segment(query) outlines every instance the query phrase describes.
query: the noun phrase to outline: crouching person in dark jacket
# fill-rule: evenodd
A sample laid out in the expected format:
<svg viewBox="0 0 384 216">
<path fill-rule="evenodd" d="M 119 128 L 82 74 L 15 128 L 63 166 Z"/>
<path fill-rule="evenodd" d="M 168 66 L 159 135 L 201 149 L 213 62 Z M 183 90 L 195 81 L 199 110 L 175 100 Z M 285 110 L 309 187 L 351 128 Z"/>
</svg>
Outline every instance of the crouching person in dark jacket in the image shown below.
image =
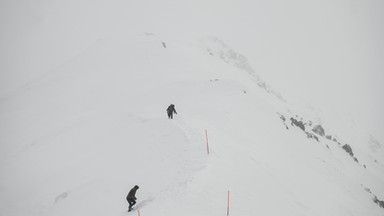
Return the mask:
<svg viewBox="0 0 384 216">
<path fill-rule="evenodd" d="M 129 204 L 128 212 L 129 212 L 133 209 L 132 208 L 136 203 L 136 199 L 137 199 L 135 195 L 137 190 L 139 189 L 139 186 L 135 185 L 129 192 L 126 198 L 126 199 Z"/>
</svg>

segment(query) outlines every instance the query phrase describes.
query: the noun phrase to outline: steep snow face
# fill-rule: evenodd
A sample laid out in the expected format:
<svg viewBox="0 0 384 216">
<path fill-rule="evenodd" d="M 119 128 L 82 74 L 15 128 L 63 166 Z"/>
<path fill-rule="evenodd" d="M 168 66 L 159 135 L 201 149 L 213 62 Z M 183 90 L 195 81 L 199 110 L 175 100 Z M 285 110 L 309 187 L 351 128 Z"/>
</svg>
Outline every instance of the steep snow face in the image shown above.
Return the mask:
<svg viewBox="0 0 384 216">
<path fill-rule="evenodd" d="M 0 173 L 0 215 L 127 215 L 125 196 L 136 183 L 140 188 L 137 193 L 141 215 L 224 215 L 227 210 L 227 194 L 230 190 L 230 215 L 352 215 L 382 215 L 383 211 L 373 200 L 375 196 L 378 200 L 384 200 L 384 169 L 382 160 L 371 158 L 367 152 L 382 152 L 382 145 L 374 138 L 370 139 L 369 147 L 360 143 L 350 143 L 361 163 L 357 163 L 336 143 L 321 136 L 318 141 L 307 138 L 301 129 L 281 120 L 281 115 L 290 116 L 298 115 L 311 120 L 307 113 L 291 106 L 268 93 L 255 82 L 254 75 L 207 52 L 208 48 L 216 45 L 210 43 L 186 42 L 159 37 L 155 33 L 121 39 L 99 40 L 85 51 L 51 73 L 8 95 L 1 100 Z M 165 110 L 170 103 L 175 104 L 178 113 L 173 120 L 167 119 Z M 324 124 L 325 131 L 332 128 L 333 124 Z M 218 48 L 216 53 L 224 53 L 228 50 Z M 347 140 L 350 134 L 345 133 L 341 139 Z"/>
<path fill-rule="evenodd" d="M 285 101 L 281 94 L 272 89 L 266 82 L 262 80 L 255 70 L 250 64 L 246 57 L 236 52 L 231 48 L 227 46 L 224 42 L 217 38 L 213 37 L 207 37 L 200 40 L 200 42 L 210 55 L 215 55 L 225 62 L 236 67 L 237 68 L 248 73 L 253 76 L 249 78 L 253 78 L 257 84 L 262 88 L 271 93 L 278 98 L 283 101 Z"/>
</svg>

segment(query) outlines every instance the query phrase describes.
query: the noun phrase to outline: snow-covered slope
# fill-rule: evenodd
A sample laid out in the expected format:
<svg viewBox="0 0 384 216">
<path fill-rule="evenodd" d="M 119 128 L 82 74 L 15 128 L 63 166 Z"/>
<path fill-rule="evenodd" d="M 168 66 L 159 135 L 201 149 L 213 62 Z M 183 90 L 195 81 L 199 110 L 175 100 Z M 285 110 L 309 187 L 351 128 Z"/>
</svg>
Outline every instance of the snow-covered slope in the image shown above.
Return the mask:
<svg viewBox="0 0 384 216">
<path fill-rule="evenodd" d="M 55 215 L 138 215 L 137 211 L 128 214 L 125 196 L 134 185 L 139 185 L 137 207 L 143 215 L 227 215 L 227 196 L 230 191 L 230 215 L 346 215 L 383 215 L 384 183 L 383 108 L 382 93 L 384 47 L 383 2 L 371 0 L 361 1 L 329 0 L 318 1 L 206 0 L 183 1 L 161 0 L 100 1 L 88 0 L 65 1 L 59 0 L 2 0 L 0 4 L 0 126 L 0 216 Z M 167 119 L 165 110 L 173 102 L 178 113 L 173 120 Z M 313 104 L 310 109 L 298 104 Z"/>
<path fill-rule="evenodd" d="M 0 215 L 14 216 L 29 215 L 128 215 L 125 197 L 131 187 L 137 184 L 140 188 L 137 193 L 141 215 L 223 215 L 227 213 L 227 192 L 231 194 L 230 215 L 382 215 L 384 211 L 373 199 L 384 200 L 384 180 L 383 146 L 378 140 L 362 131 L 345 126 L 341 128 L 317 114 L 290 105 L 246 65 L 246 57 L 238 54 L 218 39 L 184 41 L 152 34 L 144 34 L 125 38 L 99 40 L 82 53 L 50 73 L 1 98 L 0 177 Z M 325 128 L 326 134 L 337 138 L 336 142 L 312 131 L 312 127 L 319 124 Z M 171 103 L 175 104 L 178 113 L 173 120 L 167 119 L 165 109 Z M 352 148 L 357 162 L 341 147 L 348 143 Z M 306 125 L 304 131 L 296 124 L 291 123 L 290 117 Z M 207 151 L 206 131 L 208 135 L 209 155 Z M 310 133 L 318 139 L 308 138 Z"/>
</svg>

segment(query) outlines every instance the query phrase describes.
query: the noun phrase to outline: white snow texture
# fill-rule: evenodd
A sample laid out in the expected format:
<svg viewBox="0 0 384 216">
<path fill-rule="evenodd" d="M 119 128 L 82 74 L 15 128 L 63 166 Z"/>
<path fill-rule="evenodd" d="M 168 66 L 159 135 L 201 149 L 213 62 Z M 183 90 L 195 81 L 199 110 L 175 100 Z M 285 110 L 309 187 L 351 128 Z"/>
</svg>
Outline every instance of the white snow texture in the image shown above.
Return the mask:
<svg viewBox="0 0 384 216">
<path fill-rule="evenodd" d="M 362 35 L 354 35 L 344 41 L 339 39 L 364 24 L 364 20 L 356 21 L 355 26 L 343 25 L 351 17 L 375 17 L 384 6 L 378 1 L 354 2 L 326 0 L 318 3 L 296 0 L 290 2 L 280 1 L 137 1 L 58 1 L 41 0 L 37 1 L 5 1 L 1 3 L 1 26 L 5 33 L 1 36 L 0 141 L 0 216 L 110 216 L 133 215 L 150 216 L 223 216 L 281 215 L 288 216 L 384 216 L 384 206 L 380 208 L 380 201 L 384 200 L 384 153 L 380 123 L 374 125 L 373 132 L 365 123 L 359 124 L 361 113 L 352 116 L 329 110 L 340 95 L 332 96 L 329 90 L 324 90 L 324 98 L 319 97 L 319 92 L 303 89 L 299 82 L 290 80 L 293 90 L 267 73 L 284 73 L 283 78 L 296 73 L 286 63 L 302 57 L 304 71 L 319 63 L 310 58 L 330 55 L 315 72 L 332 68 L 328 73 L 340 78 L 336 70 L 355 73 L 369 63 L 371 76 L 375 76 L 384 69 L 383 63 L 366 57 L 377 55 L 383 57 L 383 44 L 378 45 L 374 54 L 367 47 L 380 37 L 373 36 L 362 45 L 354 46 L 365 50 L 360 62 L 347 67 L 342 64 L 359 56 L 342 50 Z M 314 25 L 324 30 L 333 19 L 337 23 L 329 27 L 335 39 L 329 46 L 336 51 L 326 50 L 324 40 L 312 46 L 315 52 L 305 48 L 315 40 L 315 26 L 302 30 L 306 23 L 315 20 Z M 291 95 L 299 94 L 296 99 L 310 95 L 322 103 L 329 99 L 329 107 L 309 108 L 290 102 Z M 137 194 L 138 202 L 133 212 L 127 213 L 128 205 L 124 197 L 134 185 L 140 185 Z M 285 29 L 285 17 L 295 23 L 296 12 L 309 18 Z M 165 108 L 173 103 L 178 113 L 173 119 L 168 119 Z M 294 31 L 301 35 L 306 30 L 308 40 L 294 40 Z M 371 114 L 382 120 L 382 114 L 372 110 Z M 284 44 L 284 50 L 291 52 L 279 52 L 277 47 Z M 382 101 L 377 102 L 371 106 L 382 107 Z M 383 25 L 376 33 L 383 36 Z M 373 9 L 369 16 L 362 12 Z M 231 204 L 227 210 L 229 191 Z M 338 55 L 341 62 L 333 62 Z M 307 74 L 300 82 L 307 82 Z M 366 35 L 373 26 L 367 26 Z M 279 64 L 288 66 L 285 71 Z"/>
</svg>

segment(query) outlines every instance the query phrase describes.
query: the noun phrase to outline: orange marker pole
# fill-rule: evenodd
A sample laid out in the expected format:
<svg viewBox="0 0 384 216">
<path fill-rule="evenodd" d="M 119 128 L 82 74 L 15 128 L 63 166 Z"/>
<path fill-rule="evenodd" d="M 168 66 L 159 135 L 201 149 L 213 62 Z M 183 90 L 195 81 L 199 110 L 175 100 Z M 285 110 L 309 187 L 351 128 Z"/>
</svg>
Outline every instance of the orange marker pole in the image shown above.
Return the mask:
<svg viewBox="0 0 384 216">
<path fill-rule="evenodd" d="M 209 149 L 208 140 L 208 136 L 207 129 L 205 129 L 206 138 L 207 150 L 208 155 L 209 153 Z"/>
<path fill-rule="evenodd" d="M 140 216 L 140 210 L 138 208 L 138 216 Z"/>
<path fill-rule="evenodd" d="M 230 191 L 228 191 L 228 195 L 227 204 L 227 216 L 229 216 L 230 200 Z"/>
</svg>

